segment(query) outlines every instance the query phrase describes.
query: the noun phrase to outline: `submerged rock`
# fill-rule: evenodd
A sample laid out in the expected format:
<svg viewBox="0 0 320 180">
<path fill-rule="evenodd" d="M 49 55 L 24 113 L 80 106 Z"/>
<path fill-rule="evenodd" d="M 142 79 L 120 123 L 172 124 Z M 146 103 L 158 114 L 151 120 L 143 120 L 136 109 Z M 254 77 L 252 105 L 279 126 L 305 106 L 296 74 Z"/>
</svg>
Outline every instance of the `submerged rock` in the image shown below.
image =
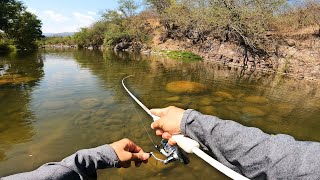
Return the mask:
<svg viewBox="0 0 320 180">
<path fill-rule="evenodd" d="M 213 95 L 219 98 L 227 99 L 230 100 L 234 100 L 234 98 L 230 93 L 223 91 L 216 91 L 218 92 L 214 92 Z"/>
<path fill-rule="evenodd" d="M 211 104 L 212 101 L 211 98 L 207 97 L 205 97 L 200 100 L 200 104 L 205 105 L 206 105 L 206 106 Z"/>
<path fill-rule="evenodd" d="M 269 99 L 265 98 L 267 97 L 259 96 L 247 96 L 249 97 L 245 97 L 244 99 L 246 102 L 258 104 L 265 104 L 269 102 Z"/>
<path fill-rule="evenodd" d="M 180 100 L 180 96 L 174 96 L 172 97 L 167 98 L 164 100 L 171 102 L 175 102 Z"/>
<path fill-rule="evenodd" d="M 108 114 L 108 110 L 106 109 L 100 109 L 96 111 L 95 114 L 97 116 L 106 116 Z"/>
<path fill-rule="evenodd" d="M 282 116 L 286 116 L 288 115 L 293 111 L 294 107 L 293 105 L 285 103 L 279 103 L 281 104 L 276 104 L 274 110 L 277 111 L 278 114 Z"/>
<path fill-rule="evenodd" d="M 97 107 L 101 105 L 101 103 L 98 99 L 94 98 L 87 98 L 85 99 L 80 101 L 79 103 L 81 107 L 85 109 L 89 109 Z"/>
<path fill-rule="evenodd" d="M 27 83 L 37 80 L 37 78 L 31 77 L 26 76 L 24 77 L 18 74 L 12 74 L 8 75 L 5 75 L 1 77 L 0 78 L 0 85 L 9 84 L 20 84 Z"/>
<path fill-rule="evenodd" d="M 257 108 L 253 107 L 244 107 L 241 109 L 242 113 L 243 113 L 250 116 L 265 116 L 266 114 L 267 113 Z"/>
<path fill-rule="evenodd" d="M 63 109 L 68 105 L 63 101 L 46 101 L 48 102 L 44 102 L 41 106 L 43 108 L 49 110 L 58 110 Z"/>
<path fill-rule="evenodd" d="M 166 89 L 169 93 L 170 92 L 177 94 L 197 94 L 206 92 L 209 89 L 204 85 L 199 83 L 187 81 L 173 81 L 175 82 L 171 82 L 166 85 Z"/>
<path fill-rule="evenodd" d="M 215 109 L 216 111 L 215 107 L 211 106 L 203 106 L 205 107 L 200 107 L 199 111 L 205 114 L 213 115 L 216 114 Z"/>
</svg>

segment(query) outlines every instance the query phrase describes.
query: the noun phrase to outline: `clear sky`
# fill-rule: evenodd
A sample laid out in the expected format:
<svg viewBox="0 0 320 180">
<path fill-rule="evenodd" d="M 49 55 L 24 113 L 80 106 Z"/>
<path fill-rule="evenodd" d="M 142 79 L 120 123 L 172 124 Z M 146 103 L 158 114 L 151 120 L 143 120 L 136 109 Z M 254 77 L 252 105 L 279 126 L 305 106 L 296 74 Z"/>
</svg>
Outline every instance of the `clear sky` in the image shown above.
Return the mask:
<svg viewBox="0 0 320 180">
<path fill-rule="evenodd" d="M 42 22 L 43 23 L 42 30 L 45 33 L 74 32 L 77 31 L 82 27 L 88 26 L 99 19 L 101 15 L 101 13 L 107 9 L 116 9 L 117 5 L 117 0 L 22 0 L 23 3 L 28 7 L 28 11 L 32 12 L 37 15 Z"/>
</svg>

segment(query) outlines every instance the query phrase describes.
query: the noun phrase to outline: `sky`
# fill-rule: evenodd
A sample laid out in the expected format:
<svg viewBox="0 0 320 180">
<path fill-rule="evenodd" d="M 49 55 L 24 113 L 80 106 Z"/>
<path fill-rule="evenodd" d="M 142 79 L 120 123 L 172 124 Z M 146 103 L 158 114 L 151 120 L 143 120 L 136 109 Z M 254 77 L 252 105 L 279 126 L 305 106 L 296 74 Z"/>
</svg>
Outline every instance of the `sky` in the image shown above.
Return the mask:
<svg viewBox="0 0 320 180">
<path fill-rule="evenodd" d="M 117 9 L 117 0 L 22 0 L 28 11 L 33 13 L 43 22 L 42 29 L 43 33 L 50 33 L 71 32 L 75 32 L 79 31 L 81 27 L 86 27 L 97 21 L 101 17 L 101 13 L 108 9 Z"/>
</svg>

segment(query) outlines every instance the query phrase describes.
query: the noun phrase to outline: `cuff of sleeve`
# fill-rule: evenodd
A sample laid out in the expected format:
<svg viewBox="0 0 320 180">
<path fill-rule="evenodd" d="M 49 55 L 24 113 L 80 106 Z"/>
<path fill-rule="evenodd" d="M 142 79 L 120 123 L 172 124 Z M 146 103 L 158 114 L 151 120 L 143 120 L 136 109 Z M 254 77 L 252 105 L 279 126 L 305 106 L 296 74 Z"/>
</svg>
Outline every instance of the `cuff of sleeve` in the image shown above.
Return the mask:
<svg viewBox="0 0 320 180">
<path fill-rule="evenodd" d="M 186 127 L 190 118 L 191 113 L 195 110 L 192 109 L 187 109 L 184 113 L 182 118 L 180 126 L 181 132 L 183 135 L 187 135 L 187 127 Z"/>
<path fill-rule="evenodd" d="M 116 153 L 113 148 L 109 145 L 101 145 L 103 146 L 99 146 L 95 148 L 94 147 L 94 151 L 99 152 L 102 158 L 106 160 L 106 162 L 109 162 L 111 167 L 120 167 L 119 160 L 119 159 Z"/>
</svg>

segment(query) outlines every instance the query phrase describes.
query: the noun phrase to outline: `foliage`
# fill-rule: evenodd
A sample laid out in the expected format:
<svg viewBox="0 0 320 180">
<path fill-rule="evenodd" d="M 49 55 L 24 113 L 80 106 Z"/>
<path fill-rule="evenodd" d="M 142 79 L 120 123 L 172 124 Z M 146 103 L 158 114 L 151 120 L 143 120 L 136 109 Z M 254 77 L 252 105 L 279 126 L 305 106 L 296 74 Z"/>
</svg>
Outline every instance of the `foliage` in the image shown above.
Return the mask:
<svg viewBox="0 0 320 180">
<path fill-rule="evenodd" d="M 72 36 L 67 36 L 65 37 L 49 37 L 43 38 L 40 42 L 40 44 L 47 45 L 66 45 L 68 46 L 75 45 L 74 37 Z"/>
<path fill-rule="evenodd" d="M 74 35 L 74 40 L 79 47 L 89 48 L 87 47 L 98 48 L 103 45 L 107 47 L 111 47 L 121 42 L 129 42 L 127 43 L 136 42 L 147 42 L 149 39 L 149 35 L 148 33 L 150 29 L 147 22 L 148 16 L 146 13 L 140 13 L 138 16 L 137 13 L 138 5 L 132 0 L 118 0 L 119 6 L 118 10 L 108 10 L 102 14 L 102 19 L 91 26 L 87 28 L 82 28 L 80 32 L 79 32 Z"/>
<path fill-rule="evenodd" d="M 174 59 L 178 59 L 186 61 L 200 61 L 204 59 L 202 57 L 191 52 L 185 51 L 164 51 L 161 53 L 163 53 L 169 57 Z"/>
<path fill-rule="evenodd" d="M 16 46 L 20 50 L 28 50 L 35 49 L 37 46 L 36 41 L 42 37 L 42 33 L 41 28 L 42 24 L 40 20 L 38 20 L 36 16 L 30 12 L 26 11 L 26 7 L 18 0 L 2 0 L 0 3 L 0 29 L 2 32 L 8 39 L 8 40 L 1 38 L 2 45 L 6 46 L 12 44 Z M 7 44 L 2 43 L 6 40 Z"/>
<path fill-rule="evenodd" d="M 14 40 L 15 44 L 19 50 L 29 50 L 37 48 L 37 46 L 36 41 L 44 36 L 42 36 L 41 25 L 41 21 L 37 19 L 37 18 L 34 14 L 27 12 L 23 12 L 20 16 L 18 20 L 18 23 L 13 26 L 13 30 L 15 30 L 10 33 L 10 35 Z"/>
</svg>

